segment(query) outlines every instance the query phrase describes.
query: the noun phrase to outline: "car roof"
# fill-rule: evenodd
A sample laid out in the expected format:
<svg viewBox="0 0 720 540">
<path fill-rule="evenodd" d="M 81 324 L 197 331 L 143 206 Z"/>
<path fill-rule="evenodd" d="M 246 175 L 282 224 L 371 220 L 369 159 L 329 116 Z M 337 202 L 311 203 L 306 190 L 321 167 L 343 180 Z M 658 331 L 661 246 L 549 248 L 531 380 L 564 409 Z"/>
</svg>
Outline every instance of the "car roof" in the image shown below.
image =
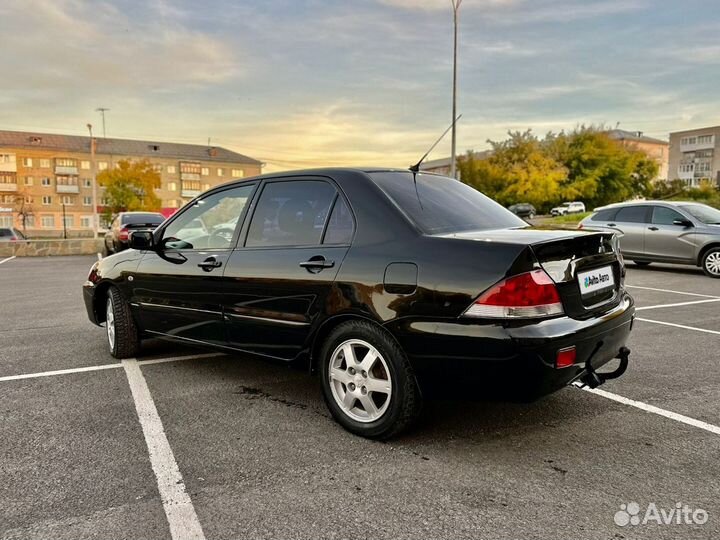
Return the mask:
<svg viewBox="0 0 720 540">
<path fill-rule="evenodd" d="M 634 206 L 650 205 L 656 205 L 672 207 L 677 207 L 690 204 L 704 204 L 697 201 L 681 201 L 659 200 L 635 200 L 633 201 L 627 201 L 618 203 L 614 203 L 598 207 L 593 210 L 595 212 L 603 210 L 610 209 Z"/>
</svg>

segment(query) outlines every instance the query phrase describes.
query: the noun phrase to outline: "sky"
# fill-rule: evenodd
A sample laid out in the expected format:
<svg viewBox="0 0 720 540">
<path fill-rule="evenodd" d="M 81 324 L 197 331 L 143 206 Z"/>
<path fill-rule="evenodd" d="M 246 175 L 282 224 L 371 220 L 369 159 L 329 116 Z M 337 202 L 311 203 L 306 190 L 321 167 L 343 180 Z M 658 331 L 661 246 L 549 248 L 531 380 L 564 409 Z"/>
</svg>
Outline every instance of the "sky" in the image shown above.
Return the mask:
<svg viewBox="0 0 720 540">
<path fill-rule="evenodd" d="M 107 136 L 219 145 L 264 161 L 268 171 L 319 166 L 407 166 L 417 161 L 451 122 L 452 40 L 452 10 L 450 0 L 177 0 L 1 0 L 0 5 L 0 73 L 0 128 L 86 135 L 88 121 L 101 131 L 98 107 L 107 107 Z M 670 131 L 720 124 L 720 1 L 710 0 L 464 0 L 460 6 L 458 112 L 463 114 L 458 126 L 458 152 L 487 149 L 489 140 L 503 140 L 508 130 L 532 129 L 538 136 L 584 124 L 614 126 L 666 139 Z M 450 155 L 449 135 L 428 159 Z"/>
</svg>

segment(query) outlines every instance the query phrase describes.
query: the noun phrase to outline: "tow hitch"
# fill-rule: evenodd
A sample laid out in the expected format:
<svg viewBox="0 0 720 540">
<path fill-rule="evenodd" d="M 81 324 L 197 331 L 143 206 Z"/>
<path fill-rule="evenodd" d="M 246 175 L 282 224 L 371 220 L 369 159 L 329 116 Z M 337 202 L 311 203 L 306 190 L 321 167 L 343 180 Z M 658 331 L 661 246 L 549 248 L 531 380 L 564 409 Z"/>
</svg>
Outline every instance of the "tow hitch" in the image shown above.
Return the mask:
<svg viewBox="0 0 720 540">
<path fill-rule="evenodd" d="M 615 379 L 623 375 L 627 368 L 629 359 L 630 349 L 626 347 L 621 347 L 616 358 L 620 359 L 620 364 L 614 371 L 606 373 L 599 373 L 595 371 L 591 365 L 592 358 L 601 346 L 600 342 L 588 359 L 585 366 L 585 373 L 578 379 L 581 384 L 580 388 L 588 387 L 592 389 L 596 388 L 608 380 Z"/>
</svg>

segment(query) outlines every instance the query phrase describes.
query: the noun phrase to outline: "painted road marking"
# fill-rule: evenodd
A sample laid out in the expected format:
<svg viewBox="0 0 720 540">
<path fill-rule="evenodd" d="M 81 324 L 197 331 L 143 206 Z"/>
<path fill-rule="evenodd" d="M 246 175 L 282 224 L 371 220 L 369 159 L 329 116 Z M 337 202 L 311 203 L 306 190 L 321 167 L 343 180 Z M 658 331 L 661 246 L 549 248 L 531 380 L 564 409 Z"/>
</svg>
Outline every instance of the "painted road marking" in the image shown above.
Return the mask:
<svg viewBox="0 0 720 540">
<path fill-rule="evenodd" d="M 117 368 L 123 367 L 122 363 L 112 363 L 114 364 L 99 365 L 58 370 L 0 377 L 0 382 L 53 376 Z M 223 353 L 205 353 L 201 354 L 173 357 L 146 360 L 137 362 L 142 365 L 162 363 L 209 358 L 223 355 Z"/>
<path fill-rule="evenodd" d="M 0 260 L 0 264 L 7 262 L 16 258 L 16 256 L 13 256 Z"/>
<path fill-rule="evenodd" d="M 625 287 L 630 288 L 634 288 L 638 289 L 655 291 L 660 292 L 665 292 L 693 296 L 702 297 L 707 298 L 720 299 L 720 296 L 717 296 L 702 294 L 679 291 L 664 289 L 648 287 L 632 285 L 625 285 Z"/>
<path fill-rule="evenodd" d="M 596 388 L 597 389 L 591 389 L 586 386 L 583 390 L 629 406 L 631 406 L 645 411 L 654 414 L 670 419 L 707 431 L 716 435 L 720 435 L 720 426 L 713 425 L 693 418 L 670 411 L 642 402 L 634 400 Z"/>
<path fill-rule="evenodd" d="M 148 387 L 137 360 L 130 359 L 122 361 L 135 404 L 138 416 L 148 449 L 151 465 L 157 481 L 159 491 L 173 540 L 204 540 L 205 537 L 193 505 L 186 490 L 184 482 Z"/>
<path fill-rule="evenodd" d="M 707 333 L 713 334 L 720 335 L 720 331 L 711 330 L 702 328 L 694 327 L 673 323 L 662 321 L 647 319 L 638 317 L 634 320 L 640 321 L 657 324 L 680 328 L 690 330 Z"/>
<path fill-rule="evenodd" d="M 684 306 L 699 304 L 716 302 L 720 302 L 720 298 L 716 299 L 708 299 L 693 301 L 676 303 L 657 305 L 636 307 L 636 311 L 640 311 L 644 310 L 664 308 Z"/>
</svg>

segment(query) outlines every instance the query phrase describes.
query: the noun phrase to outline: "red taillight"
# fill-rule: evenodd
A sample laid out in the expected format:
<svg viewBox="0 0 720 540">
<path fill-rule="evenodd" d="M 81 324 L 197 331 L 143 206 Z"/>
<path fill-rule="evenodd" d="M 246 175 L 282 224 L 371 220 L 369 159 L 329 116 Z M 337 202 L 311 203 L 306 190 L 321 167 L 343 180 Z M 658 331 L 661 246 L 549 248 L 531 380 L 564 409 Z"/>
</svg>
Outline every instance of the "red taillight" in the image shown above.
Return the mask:
<svg viewBox="0 0 720 540">
<path fill-rule="evenodd" d="M 122 241 L 127 241 L 129 236 L 129 234 L 127 228 L 122 228 L 119 232 L 119 240 Z"/>
<path fill-rule="evenodd" d="M 561 301 L 555 284 L 544 270 L 535 270 L 502 280 L 483 293 L 465 312 L 464 316 L 492 318 L 534 318 L 560 315 L 564 313 Z"/>
<path fill-rule="evenodd" d="M 17 237 L 13 236 L 11 238 L 10 236 L 10 241 L 16 241 L 18 240 Z"/>
<path fill-rule="evenodd" d="M 569 367 L 575 364 L 576 357 L 576 350 L 575 345 L 567 348 L 559 350 L 556 355 L 555 368 L 562 368 Z"/>
</svg>

